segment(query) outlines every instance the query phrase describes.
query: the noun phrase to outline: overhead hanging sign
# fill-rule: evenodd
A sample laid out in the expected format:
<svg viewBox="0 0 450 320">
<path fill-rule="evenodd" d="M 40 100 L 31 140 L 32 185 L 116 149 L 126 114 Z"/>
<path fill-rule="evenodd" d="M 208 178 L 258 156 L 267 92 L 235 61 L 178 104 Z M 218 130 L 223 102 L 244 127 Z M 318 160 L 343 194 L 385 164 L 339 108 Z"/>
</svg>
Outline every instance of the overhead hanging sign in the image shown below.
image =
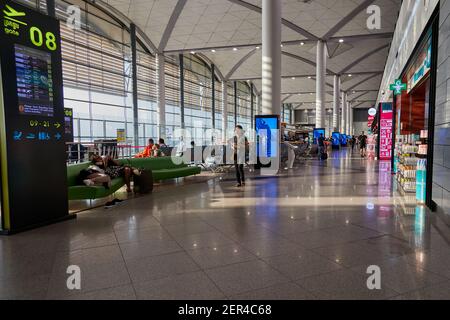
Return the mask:
<svg viewBox="0 0 450 320">
<path fill-rule="evenodd" d="M 65 144 L 65 113 L 63 101 L 62 73 L 59 26 L 58 20 L 11 1 L 1 0 L 0 5 L 1 22 L 0 39 L 1 82 L 0 87 L 0 132 L 2 191 L 2 230 L 13 232 L 68 218 L 67 176 Z"/>
</svg>

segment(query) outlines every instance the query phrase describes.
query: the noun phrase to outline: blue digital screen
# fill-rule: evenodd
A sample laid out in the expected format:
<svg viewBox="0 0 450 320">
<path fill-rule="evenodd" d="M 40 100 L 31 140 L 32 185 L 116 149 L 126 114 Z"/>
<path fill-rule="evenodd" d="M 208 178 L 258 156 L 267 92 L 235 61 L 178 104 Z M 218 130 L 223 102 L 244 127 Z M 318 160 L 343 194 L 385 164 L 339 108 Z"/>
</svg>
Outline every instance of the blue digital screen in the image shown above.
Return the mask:
<svg viewBox="0 0 450 320">
<path fill-rule="evenodd" d="M 256 132 L 258 136 L 257 153 L 258 157 L 268 157 L 266 158 L 276 157 L 278 154 L 278 146 L 279 142 L 278 136 L 279 124 L 278 117 L 274 116 L 275 117 L 256 117 L 255 120 Z"/>
<path fill-rule="evenodd" d="M 318 144 L 318 139 L 322 134 L 324 138 L 325 136 L 325 129 L 314 129 L 313 135 L 314 139 L 314 143 L 312 144 Z"/>
<path fill-rule="evenodd" d="M 340 135 L 341 145 L 345 146 L 346 144 L 347 146 L 347 135 L 343 134 Z"/>
<path fill-rule="evenodd" d="M 340 146 L 340 133 L 338 132 L 334 132 L 332 135 L 332 145 L 338 147 L 336 146 Z"/>
</svg>

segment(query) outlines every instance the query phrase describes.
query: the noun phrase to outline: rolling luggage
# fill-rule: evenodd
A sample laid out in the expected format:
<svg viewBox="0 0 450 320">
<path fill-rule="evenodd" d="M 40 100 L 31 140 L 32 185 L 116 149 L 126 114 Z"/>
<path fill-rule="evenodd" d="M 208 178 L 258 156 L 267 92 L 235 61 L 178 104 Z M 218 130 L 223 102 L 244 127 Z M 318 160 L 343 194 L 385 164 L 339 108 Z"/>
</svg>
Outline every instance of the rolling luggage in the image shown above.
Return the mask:
<svg viewBox="0 0 450 320">
<path fill-rule="evenodd" d="M 153 181 L 152 172 L 149 170 L 140 170 L 140 175 L 135 175 L 133 179 L 134 179 L 134 191 L 135 193 L 146 194 L 151 193 L 153 190 Z"/>
</svg>

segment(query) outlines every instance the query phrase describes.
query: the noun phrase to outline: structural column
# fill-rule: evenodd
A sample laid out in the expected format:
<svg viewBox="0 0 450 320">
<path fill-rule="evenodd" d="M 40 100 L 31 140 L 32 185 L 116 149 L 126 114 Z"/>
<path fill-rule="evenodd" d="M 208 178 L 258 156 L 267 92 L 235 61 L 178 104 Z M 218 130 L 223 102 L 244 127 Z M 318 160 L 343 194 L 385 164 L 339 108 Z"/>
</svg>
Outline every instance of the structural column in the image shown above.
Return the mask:
<svg viewBox="0 0 450 320">
<path fill-rule="evenodd" d="M 341 110 L 342 108 L 341 115 L 341 124 L 340 131 L 342 134 L 346 133 L 347 119 L 346 111 L 347 109 L 347 96 L 346 92 L 342 92 L 342 101 Z"/>
<path fill-rule="evenodd" d="M 133 117 L 133 127 L 134 145 L 139 147 L 139 130 L 138 105 L 137 74 L 137 60 L 136 27 L 133 23 L 130 26 L 130 41 L 131 45 L 132 65 L 132 99 L 133 105 L 132 103 Z"/>
<path fill-rule="evenodd" d="M 250 90 L 251 94 L 250 98 L 251 112 L 250 116 L 251 118 L 251 128 L 255 127 L 254 126 L 255 105 L 254 102 L 254 86 L 253 81 L 250 85 Z"/>
<path fill-rule="evenodd" d="M 258 94 L 256 97 L 257 102 L 255 103 L 257 104 L 256 113 L 257 115 L 261 115 L 262 113 L 262 98 L 261 94 Z"/>
<path fill-rule="evenodd" d="M 317 59 L 316 70 L 316 128 L 325 128 L 325 91 L 326 69 L 326 49 L 325 42 L 320 40 L 317 44 Z"/>
<path fill-rule="evenodd" d="M 348 107 L 347 111 L 348 113 L 347 117 L 348 121 L 348 135 L 353 135 L 353 112 L 352 103 L 350 102 L 348 102 Z"/>
<path fill-rule="evenodd" d="M 293 106 L 291 106 L 291 118 L 290 116 L 291 120 L 291 124 L 295 124 L 295 110 Z"/>
<path fill-rule="evenodd" d="M 262 3 L 262 113 L 280 115 L 281 103 L 281 0 L 263 0 Z"/>
<path fill-rule="evenodd" d="M 226 137 L 228 120 L 228 88 L 227 81 L 223 80 L 222 83 L 222 139 L 224 143 L 226 141 Z"/>
<path fill-rule="evenodd" d="M 180 114 L 181 128 L 185 130 L 185 113 L 184 106 L 185 108 L 184 81 L 184 58 L 183 54 L 179 54 L 179 76 L 180 96 Z"/>
<path fill-rule="evenodd" d="M 166 109 L 165 86 L 165 57 L 161 54 L 156 54 L 157 80 L 157 101 L 158 123 L 159 137 L 165 139 L 166 137 Z"/>
<path fill-rule="evenodd" d="M 335 132 L 339 132 L 339 122 L 340 102 L 340 76 L 336 75 L 334 77 L 334 86 L 333 107 L 333 113 L 332 130 Z"/>
<path fill-rule="evenodd" d="M 211 109 L 212 117 L 212 128 L 215 129 L 216 127 L 215 116 L 216 118 L 216 109 L 215 84 L 215 66 L 213 63 L 211 66 L 211 94 L 212 104 L 211 102 L 212 110 Z"/>
</svg>

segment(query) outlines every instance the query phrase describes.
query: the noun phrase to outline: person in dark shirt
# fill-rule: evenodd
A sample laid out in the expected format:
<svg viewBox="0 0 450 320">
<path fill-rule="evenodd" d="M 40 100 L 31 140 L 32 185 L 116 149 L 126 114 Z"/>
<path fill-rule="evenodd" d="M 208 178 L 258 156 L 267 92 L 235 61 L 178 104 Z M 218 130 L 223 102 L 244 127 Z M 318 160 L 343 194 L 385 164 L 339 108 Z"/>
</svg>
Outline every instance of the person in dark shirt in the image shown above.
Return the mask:
<svg viewBox="0 0 450 320">
<path fill-rule="evenodd" d="M 364 133 L 364 131 L 362 131 L 362 133 L 358 138 L 360 150 L 361 157 L 365 158 L 364 157 L 366 156 L 367 144 L 367 137 Z"/>
<path fill-rule="evenodd" d="M 325 152 L 325 139 L 323 135 L 322 133 L 318 139 L 318 154 L 320 160 L 322 154 Z"/>
<path fill-rule="evenodd" d="M 245 163 L 248 150 L 249 143 L 248 142 L 247 137 L 245 137 L 243 128 L 240 124 L 235 127 L 235 135 L 233 141 L 232 148 L 234 152 L 234 162 L 236 171 L 237 187 L 245 186 L 244 163 Z"/>
</svg>

